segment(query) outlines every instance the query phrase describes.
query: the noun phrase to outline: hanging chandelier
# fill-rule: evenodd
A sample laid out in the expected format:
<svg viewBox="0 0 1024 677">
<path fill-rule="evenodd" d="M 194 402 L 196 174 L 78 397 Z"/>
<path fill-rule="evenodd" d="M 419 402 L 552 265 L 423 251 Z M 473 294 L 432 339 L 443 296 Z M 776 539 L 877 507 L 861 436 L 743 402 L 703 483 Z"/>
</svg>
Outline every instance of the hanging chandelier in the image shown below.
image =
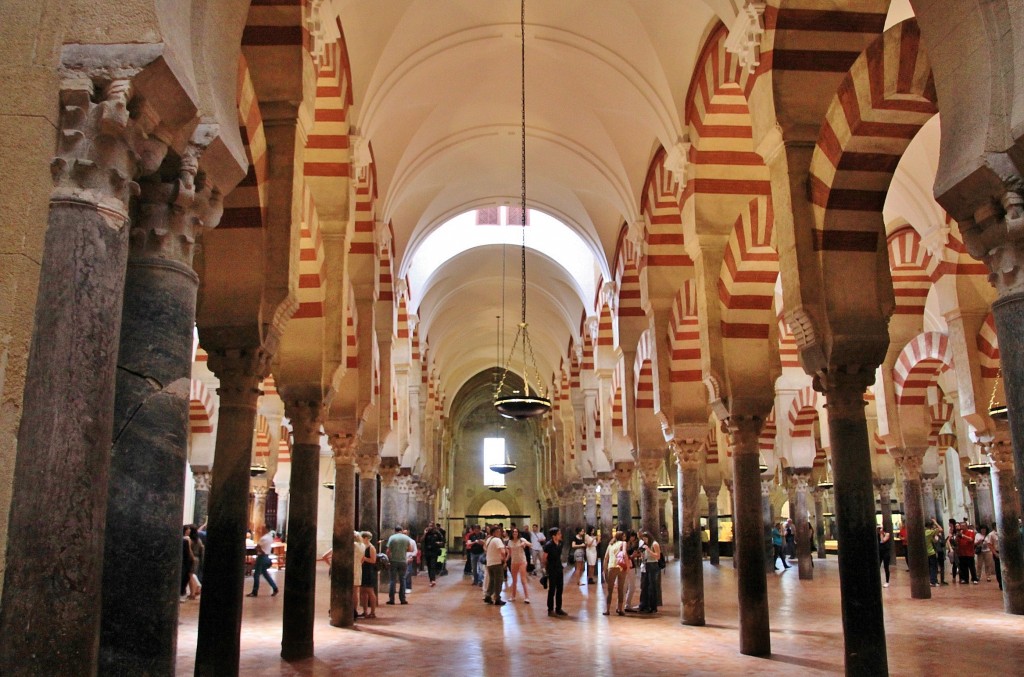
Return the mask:
<svg viewBox="0 0 1024 677">
<path fill-rule="evenodd" d="M 505 475 L 512 472 L 517 469 L 517 465 L 509 459 L 505 435 L 505 430 L 502 417 L 499 412 L 497 423 L 497 434 L 503 441 L 503 461 L 489 465 L 490 470 L 501 475 Z M 501 338 L 501 316 L 496 316 L 496 334 L 497 338 L 496 353 L 497 363 L 500 364 L 501 354 L 500 340 Z M 497 373 L 495 373 L 495 392 L 498 392 L 500 386 Z M 495 491 L 501 490 L 488 487 Z"/>
<path fill-rule="evenodd" d="M 1001 375 L 1001 368 L 997 372 L 997 376 L 995 381 L 990 399 L 988 412 L 990 417 L 996 421 L 1004 421 L 1008 420 L 1008 411 L 1006 403 L 996 403 L 996 401 Z"/>
<path fill-rule="evenodd" d="M 267 466 L 260 463 L 255 463 L 250 466 L 250 477 L 256 477 L 261 476 L 266 474 L 268 470 Z"/>
<path fill-rule="evenodd" d="M 493 403 L 496 410 L 505 417 L 521 420 L 543 415 L 550 410 L 551 404 L 541 380 L 528 331 L 526 289 L 526 250 L 525 237 L 527 212 L 526 189 L 526 124 L 525 93 L 525 0 L 521 0 L 520 26 L 521 30 L 521 191 L 520 212 L 522 236 L 521 247 L 521 315 L 516 334 L 494 393 Z M 517 390 L 512 386 L 510 375 L 516 361 L 517 349 L 521 350 L 522 380 L 522 390 Z M 531 393 L 531 366 L 535 384 Z"/>
</svg>

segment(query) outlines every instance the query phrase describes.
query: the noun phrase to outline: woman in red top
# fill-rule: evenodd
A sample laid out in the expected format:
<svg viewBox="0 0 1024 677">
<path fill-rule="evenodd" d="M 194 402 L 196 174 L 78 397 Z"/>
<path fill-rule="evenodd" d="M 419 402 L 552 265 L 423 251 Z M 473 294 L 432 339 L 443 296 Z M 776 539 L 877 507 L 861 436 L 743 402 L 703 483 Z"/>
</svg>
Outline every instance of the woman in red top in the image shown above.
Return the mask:
<svg viewBox="0 0 1024 677">
<path fill-rule="evenodd" d="M 957 546 L 959 557 L 959 566 L 960 582 L 964 584 L 968 583 L 968 572 L 970 575 L 970 582 L 976 584 L 979 582 L 975 561 L 975 532 L 966 522 L 961 525 L 958 536 L 957 542 Z"/>
</svg>

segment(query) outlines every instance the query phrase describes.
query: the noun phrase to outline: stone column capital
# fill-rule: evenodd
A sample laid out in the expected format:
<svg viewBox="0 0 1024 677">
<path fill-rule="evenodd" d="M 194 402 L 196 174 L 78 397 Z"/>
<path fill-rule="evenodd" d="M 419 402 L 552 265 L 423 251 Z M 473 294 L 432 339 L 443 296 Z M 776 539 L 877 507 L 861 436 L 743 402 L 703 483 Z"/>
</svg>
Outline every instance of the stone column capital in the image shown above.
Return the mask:
<svg viewBox="0 0 1024 677">
<path fill-rule="evenodd" d="M 866 401 L 864 397 L 866 389 L 874 383 L 874 376 L 877 365 L 855 365 L 844 368 L 838 367 L 816 375 L 813 381 L 814 389 L 824 394 L 826 398 L 825 408 L 829 410 L 831 416 L 836 418 L 856 420 L 865 418 Z"/>
<path fill-rule="evenodd" d="M 207 347 L 209 368 L 219 379 L 218 393 L 222 405 L 236 401 L 241 397 L 258 397 L 261 393 L 259 387 L 268 372 L 271 354 L 260 346 L 251 346 L 247 347 L 229 347 L 225 348 Z"/>
<path fill-rule="evenodd" d="M 705 485 L 704 490 L 707 498 L 709 502 L 716 502 L 720 494 L 721 489 L 721 485 Z"/>
<path fill-rule="evenodd" d="M 208 471 L 199 471 L 197 472 L 193 472 L 193 478 L 196 491 L 210 491 L 212 480 L 212 472 Z"/>
<path fill-rule="evenodd" d="M 790 468 L 790 481 L 797 492 L 807 492 L 811 478 L 812 468 Z"/>
<path fill-rule="evenodd" d="M 661 471 L 664 466 L 664 460 L 661 456 L 656 457 L 652 456 L 642 456 L 636 461 L 639 468 L 642 482 L 646 485 L 652 485 L 657 483 Z"/>
<path fill-rule="evenodd" d="M 702 454 L 704 444 L 702 440 L 682 439 L 677 438 L 670 443 L 670 447 L 681 469 L 685 471 L 689 471 L 698 470 L 701 464 Z"/>
<path fill-rule="evenodd" d="M 268 492 L 268 487 L 263 485 L 252 486 L 252 492 L 255 500 L 260 501 L 264 500 Z"/>
<path fill-rule="evenodd" d="M 764 422 L 763 418 L 759 416 L 741 415 L 732 415 L 723 422 L 723 429 L 729 436 L 730 442 L 734 455 L 759 453 L 758 441 Z"/>
<path fill-rule="evenodd" d="M 763 476 L 760 478 L 761 492 L 761 497 L 769 497 L 771 492 L 772 487 L 774 483 L 774 478 L 771 476 Z"/>
<path fill-rule="evenodd" d="M 990 271 L 989 280 L 1000 298 L 1024 292 L 1024 277 L 1021 273 L 1021 264 L 1024 257 L 1024 179 L 1015 174 L 1004 179 L 1002 193 L 982 202 L 974 211 L 973 217 L 959 222 L 965 248 L 971 256 L 984 262 Z"/>
<path fill-rule="evenodd" d="M 131 78 L 143 70 L 141 66 L 129 66 L 110 80 L 109 75 L 69 71 L 61 85 L 58 145 L 56 156 L 51 163 L 51 173 L 54 184 L 51 201 L 90 204 L 100 212 L 111 227 L 120 230 L 128 223 L 128 206 L 131 196 L 139 194 L 139 186 L 132 180 L 138 175 L 150 174 L 159 168 L 169 147 L 156 133 L 160 120 L 154 110 L 143 101 L 135 116 L 129 113 L 129 105 L 139 108 Z"/>
<path fill-rule="evenodd" d="M 177 164 L 177 173 L 168 179 L 167 162 L 159 170 L 139 179 L 139 207 L 137 217 L 133 219 L 130 231 L 130 256 L 170 260 L 191 267 L 196 240 L 203 231 L 217 226 L 223 213 L 223 200 L 220 192 L 199 168 L 199 157 L 212 140 L 218 135 L 218 125 L 200 122 Z"/>
<path fill-rule="evenodd" d="M 405 475 L 399 475 L 395 481 L 395 485 L 398 491 L 406 494 L 410 493 L 413 488 L 413 484 L 411 476 Z"/>
<path fill-rule="evenodd" d="M 733 481 L 731 478 L 723 479 L 723 484 L 730 493 L 731 495 L 733 491 Z"/>
<path fill-rule="evenodd" d="M 1010 444 L 990 444 L 987 449 L 987 453 L 988 461 L 995 471 L 1001 473 L 1006 472 L 1011 474 L 1014 470 L 1014 460 L 1013 449 Z"/>
<path fill-rule="evenodd" d="M 903 474 L 905 479 L 910 480 L 919 480 L 921 477 L 921 468 L 925 450 L 914 448 L 893 447 L 888 451 Z"/>
<path fill-rule="evenodd" d="M 334 455 L 335 462 L 337 467 L 354 465 L 356 461 L 357 444 L 357 440 L 356 436 L 350 433 L 334 433 L 329 436 L 328 440 Z"/>
<path fill-rule="evenodd" d="M 356 453 L 355 462 L 358 466 L 360 475 L 364 478 L 369 478 L 376 475 L 380 464 L 380 458 L 375 449 L 370 453 Z"/>
<path fill-rule="evenodd" d="M 285 414 L 291 422 L 294 444 L 319 445 L 324 405 L 322 398 L 317 397 L 317 393 L 305 392 L 306 388 L 278 388 L 285 403 Z"/>
<path fill-rule="evenodd" d="M 396 457 L 387 457 L 380 460 L 378 472 L 381 478 L 382 486 L 387 487 L 394 487 L 396 482 L 400 468 Z"/>
<path fill-rule="evenodd" d="M 635 466 L 633 462 L 616 462 L 612 471 L 620 490 L 629 490 Z"/>
</svg>

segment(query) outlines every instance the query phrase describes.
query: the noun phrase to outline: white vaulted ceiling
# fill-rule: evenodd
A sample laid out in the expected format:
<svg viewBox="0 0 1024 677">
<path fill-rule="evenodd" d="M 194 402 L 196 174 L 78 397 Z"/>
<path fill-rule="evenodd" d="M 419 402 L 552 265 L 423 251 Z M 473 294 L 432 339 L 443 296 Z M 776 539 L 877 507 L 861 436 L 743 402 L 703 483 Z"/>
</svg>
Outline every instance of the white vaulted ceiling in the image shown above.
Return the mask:
<svg viewBox="0 0 1024 677">
<path fill-rule="evenodd" d="M 418 246 L 435 227 L 476 206 L 518 204 L 520 191 L 520 0 L 352 0 L 336 3 L 344 31 L 353 81 L 353 133 L 371 140 L 379 192 L 378 219 L 392 224 L 398 275 L 406 275 Z M 596 251 L 598 273 L 610 270 L 621 225 L 639 219 L 640 193 L 652 155 L 659 145 L 670 147 L 684 138 L 684 104 L 700 44 L 717 17 L 729 24 L 736 10 L 732 0 L 528 0 L 526 7 L 526 109 L 529 205 L 563 221 Z M 458 388 L 475 370 L 493 364 L 495 352 L 494 316 L 501 297 L 494 250 L 473 250 L 448 260 L 413 301 L 432 353 L 446 373 L 447 387 Z M 555 259 L 530 252 L 530 324 L 540 368 L 547 378 L 558 365 L 584 314 L 593 314 L 593 299 L 565 292 L 574 288 L 572 277 Z M 511 332 L 518 317 L 518 266 L 510 274 L 515 304 L 506 314 Z"/>
</svg>

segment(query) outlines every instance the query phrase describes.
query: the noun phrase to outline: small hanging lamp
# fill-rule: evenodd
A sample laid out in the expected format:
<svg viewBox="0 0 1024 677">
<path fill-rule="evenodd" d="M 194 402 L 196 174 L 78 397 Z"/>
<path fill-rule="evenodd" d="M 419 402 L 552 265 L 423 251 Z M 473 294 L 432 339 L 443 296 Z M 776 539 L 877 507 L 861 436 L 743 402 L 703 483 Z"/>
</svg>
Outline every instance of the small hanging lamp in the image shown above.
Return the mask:
<svg viewBox="0 0 1024 677">
<path fill-rule="evenodd" d="M 1001 378 L 1001 367 L 997 372 L 997 374 L 990 399 L 989 406 L 989 415 L 993 420 L 1000 421 L 1004 421 L 1008 420 L 1008 411 L 1006 403 L 997 403 L 996 400 Z"/>
<path fill-rule="evenodd" d="M 517 469 L 517 465 L 511 461 L 508 455 L 508 448 L 502 416 L 498 415 L 498 436 L 506 442 L 503 446 L 503 458 L 502 462 L 489 465 L 491 471 L 501 475 L 505 475 L 514 471 Z M 501 316 L 496 317 L 498 343 L 497 353 L 500 364 L 500 341 L 501 333 L 500 326 Z M 495 388 L 497 392 L 498 387 L 497 374 L 495 376 Z M 488 487 L 495 491 L 501 490 L 493 487 Z"/>
<path fill-rule="evenodd" d="M 521 188 L 520 214 L 522 232 L 521 253 L 521 314 L 520 321 L 493 398 L 494 407 L 503 416 L 519 420 L 531 418 L 545 414 L 550 410 L 551 404 L 541 380 L 528 331 L 526 289 L 526 250 L 525 239 L 527 212 L 526 189 L 526 124 L 525 93 L 525 0 L 521 0 Z M 510 374 L 516 359 L 517 347 L 521 349 L 522 381 L 522 390 L 515 389 L 511 383 Z M 531 393 L 531 374 L 536 382 Z"/>
</svg>

